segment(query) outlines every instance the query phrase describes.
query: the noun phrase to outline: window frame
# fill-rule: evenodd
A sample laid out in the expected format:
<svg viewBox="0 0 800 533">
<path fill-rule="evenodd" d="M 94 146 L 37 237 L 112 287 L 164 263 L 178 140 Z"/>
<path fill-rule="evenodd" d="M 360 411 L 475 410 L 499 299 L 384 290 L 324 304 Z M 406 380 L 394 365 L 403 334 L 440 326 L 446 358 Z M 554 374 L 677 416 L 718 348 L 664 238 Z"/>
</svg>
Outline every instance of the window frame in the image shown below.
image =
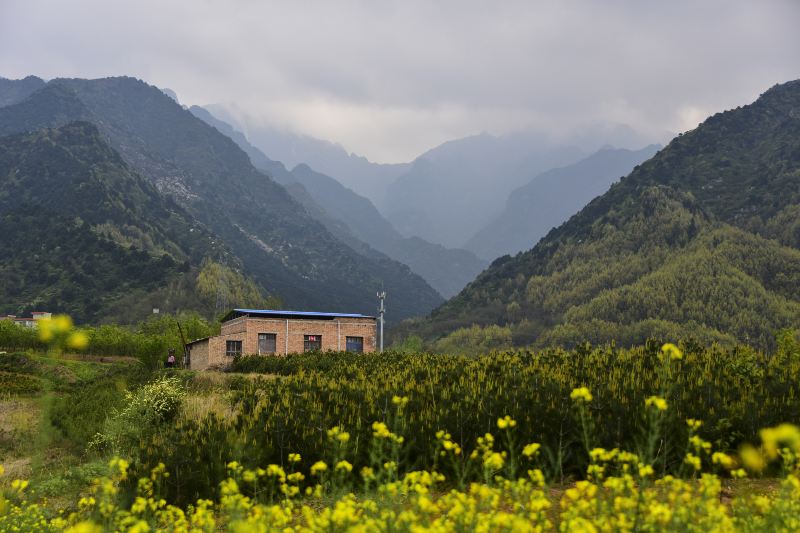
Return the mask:
<svg viewBox="0 0 800 533">
<path fill-rule="evenodd" d="M 268 355 L 277 353 L 277 333 L 263 332 L 258 334 L 257 343 L 257 351 L 258 355 Z M 268 342 L 267 347 L 269 347 L 269 342 L 271 341 L 272 350 L 262 351 L 262 337 Z"/>
<path fill-rule="evenodd" d="M 304 353 L 322 350 L 322 335 L 310 334 L 304 334 Z M 310 344 L 308 344 L 313 342 L 315 347 L 309 348 Z M 309 337 L 314 337 L 316 340 L 310 341 Z"/>
<path fill-rule="evenodd" d="M 346 346 L 345 351 L 355 353 L 364 353 L 364 336 L 346 336 Z M 351 338 L 354 342 L 357 338 L 357 342 L 360 349 L 355 349 L 351 350 L 349 347 L 351 343 Z"/>
<path fill-rule="evenodd" d="M 241 356 L 243 352 L 243 341 L 241 340 L 229 339 L 231 340 L 226 340 L 226 351 L 225 353 L 226 357 L 234 357 Z M 231 344 L 238 345 L 238 350 L 237 348 L 231 349 Z"/>
</svg>

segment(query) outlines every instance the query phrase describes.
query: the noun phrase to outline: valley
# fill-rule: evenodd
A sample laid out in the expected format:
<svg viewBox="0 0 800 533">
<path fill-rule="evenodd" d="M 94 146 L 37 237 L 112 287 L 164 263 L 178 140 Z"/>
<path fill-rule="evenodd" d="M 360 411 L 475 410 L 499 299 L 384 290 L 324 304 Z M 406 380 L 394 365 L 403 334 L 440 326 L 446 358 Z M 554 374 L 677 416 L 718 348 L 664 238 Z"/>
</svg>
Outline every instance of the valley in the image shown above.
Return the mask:
<svg viewBox="0 0 800 533">
<path fill-rule="evenodd" d="M 272 533 L 796 532 L 800 530 L 800 140 L 799 3 L 788 1 L 552 3 L 283 2 L 30 0 L 0 2 L 0 533 Z"/>
</svg>

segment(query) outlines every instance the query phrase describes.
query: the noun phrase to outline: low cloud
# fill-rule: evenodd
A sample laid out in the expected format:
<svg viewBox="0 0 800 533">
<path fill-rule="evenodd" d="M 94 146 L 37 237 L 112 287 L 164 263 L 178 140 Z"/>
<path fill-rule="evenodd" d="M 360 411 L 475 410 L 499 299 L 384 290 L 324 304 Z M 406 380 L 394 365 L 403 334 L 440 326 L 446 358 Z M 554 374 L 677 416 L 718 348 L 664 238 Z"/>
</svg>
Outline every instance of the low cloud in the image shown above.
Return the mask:
<svg viewBox="0 0 800 533">
<path fill-rule="evenodd" d="M 121 2 L 102 0 L 5 0 L 0 6 L 0 75 L 13 78 L 27 75 L 93 77 L 127 74 L 175 90 L 185 104 L 219 103 L 242 114 L 253 124 L 270 124 L 340 142 L 346 148 L 379 161 L 404 161 L 447 139 L 485 131 L 501 133 L 526 127 L 558 133 L 601 122 L 622 123 L 652 135 L 692 128 L 709 113 L 750 102 L 772 84 L 800 77 L 797 53 L 800 48 L 800 3 L 793 0 L 760 2 L 714 0 L 662 2 L 617 1 L 551 2 L 369 2 L 285 2 L 188 0 Z"/>
</svg>

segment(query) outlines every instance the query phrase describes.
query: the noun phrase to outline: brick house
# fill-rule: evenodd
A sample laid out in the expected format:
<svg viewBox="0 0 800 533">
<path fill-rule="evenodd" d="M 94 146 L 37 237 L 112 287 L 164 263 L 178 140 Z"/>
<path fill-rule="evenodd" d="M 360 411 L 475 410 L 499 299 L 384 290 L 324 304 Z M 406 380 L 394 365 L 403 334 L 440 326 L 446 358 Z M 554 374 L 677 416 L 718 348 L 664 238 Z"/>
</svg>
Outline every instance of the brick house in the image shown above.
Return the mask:
<svg viewBox="0 0 800 533">
<path fill-rule="evenodd" d="M 376 317 L 358 314 L 289 311 L 277 310 L 235 309 L 223 318 L 220 335 L 196 340 L 187 344 L 190 369 L 197 370 L 228 365 L 236 355 L 265 355 L 297 353 L 311 351 L 341 351 L 372 352 L 376 350 Z"/>
</svg>

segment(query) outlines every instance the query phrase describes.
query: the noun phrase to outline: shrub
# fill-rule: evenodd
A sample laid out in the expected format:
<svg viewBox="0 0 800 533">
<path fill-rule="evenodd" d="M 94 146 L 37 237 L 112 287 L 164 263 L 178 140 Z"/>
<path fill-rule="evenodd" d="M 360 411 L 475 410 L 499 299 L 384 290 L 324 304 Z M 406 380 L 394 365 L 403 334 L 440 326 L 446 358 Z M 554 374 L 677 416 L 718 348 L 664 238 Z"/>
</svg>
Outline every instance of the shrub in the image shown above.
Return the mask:
<svg viewBox="0 0 800 533">
<path fill-rule="evenodd" d="M 125 399 L 119 390 L 125 386 L 125 381 L 121 378 L 106 377 L 95 382 L 72 387 L 69 392 L 56 398 L 50 410 L 50 419 L 52 424 L 59 432 L 64 444 L 78 451 L 86 448 L 86 444 L 98 433 L 103 431 L 105 422 L 111 412 L 123 406 Z"/>
<path fill-rule="evenodd" d="M 45 346 L 39 339 L 35 329 L 22 327 L 10 320 L 0 320 L 0 349 L 7 350 L 18 350 L 41 349 Z"/>
<path fill-rule="evenodd" d="M 103 430 L 92 439 L 90 447 L 99 450 L 108 450 L 118 455 L 129 456 L 136 447 L 141 439 L 150 437 L 175 417 L 178 413 L 186 393 L 185 387 L 177 376 L 161 376 L 134 391 L 125 393 L 124 407 L 118 410 L 114 410 L 104 423 Z"/>
</svg>

